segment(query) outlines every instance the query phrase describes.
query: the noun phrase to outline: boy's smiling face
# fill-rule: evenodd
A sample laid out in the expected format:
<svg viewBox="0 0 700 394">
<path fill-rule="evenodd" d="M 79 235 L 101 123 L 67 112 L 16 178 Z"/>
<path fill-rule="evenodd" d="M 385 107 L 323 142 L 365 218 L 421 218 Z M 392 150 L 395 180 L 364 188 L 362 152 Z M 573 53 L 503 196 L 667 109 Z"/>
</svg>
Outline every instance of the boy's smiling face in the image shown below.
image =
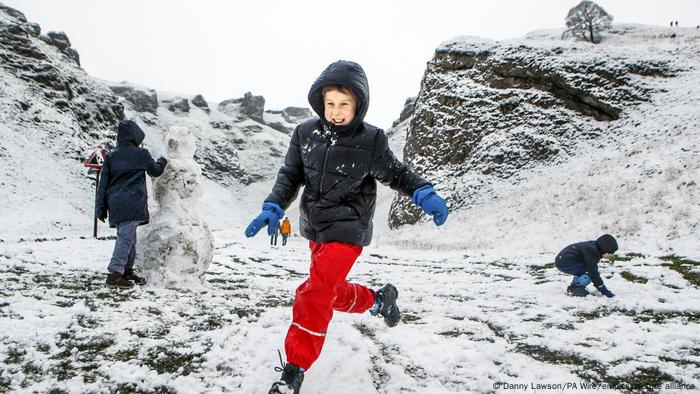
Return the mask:
<svg viewBox="0 0 700 394">
<path fill-rule="evenodd" d="M 330 89 L 324 93 L 324 115 L 326 120 L 334 125 L 340 126 L 349 124 L 354 119 L 356 111 L 356 100 L 352 94 L 347 94 L 335 89 Z"/>
</svg>

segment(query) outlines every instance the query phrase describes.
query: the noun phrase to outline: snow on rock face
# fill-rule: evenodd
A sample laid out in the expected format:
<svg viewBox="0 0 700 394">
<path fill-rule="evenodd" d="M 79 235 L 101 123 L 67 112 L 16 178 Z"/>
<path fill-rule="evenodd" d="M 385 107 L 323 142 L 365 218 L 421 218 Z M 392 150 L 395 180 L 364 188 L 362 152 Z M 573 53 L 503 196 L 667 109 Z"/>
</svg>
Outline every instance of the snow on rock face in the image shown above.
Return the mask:
<svg viewBox="0 0 700 394">
<path fill-rule="evenodd" d="M 202 181 L 201 168 L 194 160 L 193 156 L 196 148 L 194 135 L 184 128 L 172 127 L 167 137 L 168 164 L 162 176 L 154 180 L 154 192 L 160 208 L 149 225 L 145 226 L 137 247 L 139 251 L 138 256 L 143 256 L 138 262 L 149 281 L 154 284 L 169 287 L 189 287 L 202 285 L 203 276 L 211 263 L 213 256 L 213 238 L 206 223 L 202 220 L 197 209 Z"/>
<path fill-rule="evenodd" d="M 158 107 L 158 98 L 155 90 L 140 87 L 123 82 L 119 84 L 110 84 L 109 88 L 118 96 L 122 97 L 132 105 L 134 110 L 138 112 L 149 112 L 155 115 Z"/>
<path fill-rule="evenodd" d="M 41 28 L 36 24 L 29 23 L 21 12 L 0 4 L 0 67 L 19 81 L 30 86 L 39 100 L 45 101 L 58 110 L 74 118 L 82 131 L 93 133 L 110 129 L 123 118 L 123 107 L 109 90 L 89 78 L 79 66 L 79 59 L 77 51 L 73 49 L 67 36 L 61 32 L 50 32 L 45 36 L 40 35 Z M 24 101 L 20 105 L 27 112 L 32 107 L 33 103 Z M 42 121 L 42 116 L 37 116 L 38 122 Z"/>
<path fill-rule="evenodd" d="M 633 27 L 618 27 L 619 34 L 607 37 L 602 44 L 595 46 L 552 38 L 553 34 L 532 35 L 527 38 L 500 42 L 470 37 L 457 38 L 441 45 L 428 65 L 410 121 L 403 157 L 409 166 L 438 186 L 438 191 L 445 194 L 452 210 L 472 206 L 480 198 L 491 195 L 491 184 L 505 180 L 515 184 L 523 180 L 528 170 L 540 165 L 554 166 L 574 155 L 582 144 L 605 144 L 630 130 L 623 126 L 629 114 L 663 90 L 658 82 L 676 77 L 688 69 L 681 52 L 680 60 L 674 54 L 675 44 L 662 34 L 647 36 Z M 393 203 L 389 226 L 416 223 L 423 214 L 407 198 L 399 197 Z"/>
</svg>

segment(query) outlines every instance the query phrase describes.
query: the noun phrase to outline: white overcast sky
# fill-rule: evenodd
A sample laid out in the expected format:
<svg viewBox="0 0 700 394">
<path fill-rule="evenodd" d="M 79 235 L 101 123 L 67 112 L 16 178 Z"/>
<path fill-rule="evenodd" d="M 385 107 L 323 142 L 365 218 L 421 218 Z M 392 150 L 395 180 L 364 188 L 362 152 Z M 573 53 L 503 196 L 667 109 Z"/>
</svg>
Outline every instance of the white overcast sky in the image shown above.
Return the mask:
<svg viewBox="0 0 700 394">
<path fill-rule="evenodd" d="M 398 117 L 406 97 L 417 95 L 426 63 L 440 43 L 456 36 L 468 35 L 497 39 L 517 38 L 532 30 L 563 27 L 566 14 L 579 0 L 440 0 L 418 1 L 359 0 L 293 1 L 261 0 L 229 1 L 121 0 L 117 1 L 83 0 L 0 0 L 7 5 L 24 12 L 28 19 L 41 25 L 43 31 L 65 31 L 81 58 L 82 67 L 92 76 L 114 81 L 125 80 L 159 90 L 189 95 L 202 94 L 210 103 L 240 97 L 247 91 L 266 97 L 266 109 L 281 109 L 287 106 L 308 106 L 306 96 L 311 83 L 328 64 L 339 59 L 353 60 L 361 64 L 368 75 L 371 94 L 370 108 L 366 120 L 385 129 Z M 598 0 L 599 4 L 614 17 L 614 22 L 650 24 L 668 26 L 671 20 L 679 20 L 679 26 L 694 27 L 700 23 L 700 0 Z"/>
</svg>

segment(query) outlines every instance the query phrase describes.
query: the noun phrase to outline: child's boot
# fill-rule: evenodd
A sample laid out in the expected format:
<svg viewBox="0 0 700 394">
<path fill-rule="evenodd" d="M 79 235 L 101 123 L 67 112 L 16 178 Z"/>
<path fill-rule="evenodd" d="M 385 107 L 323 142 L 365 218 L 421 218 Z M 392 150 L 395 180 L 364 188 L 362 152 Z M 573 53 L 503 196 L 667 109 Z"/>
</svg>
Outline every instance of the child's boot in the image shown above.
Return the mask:
<svg viewBox="0 0 700 394">
<path fill-rule="evenodd" d="M 133 269 L 134 268 L 126 268 L 123 275 L 123 278 L 129 281 L 133 281 L 135 284 L 140 285 L 145 285 L 147 281 L 146 280 L 146 279 L 137 275 Z"/>
<path fill-rule="evenodd" d="M 570 285 L 567 289 L 567 293 L 568 293 L 574 296 L 585 297 L 590 293 L 585 289 L 591 282 L 591 278 L 587 273 L 583 273 L 574 277 Z"/>
<path fill-rule="evenodd" d="M 124 276 L 117 273 L 109 272 L 105 283 L 111 287 L 128 288 L 132 288 L 135 284 L 124 278 Z"/>
<path fill-rule="evenodd" d="M 583 287 L 578 285 L 570 284 L 567 289 L 567 293 L 573 296 L 584 297 L 588 295 L 590 293 Z"/>
<path fill-rule="evenodd" d="M 380 315 L 384 318 L 384 321 L 387 326 L 392 327 L 396 326 L 400 320 L 400 312 L 398 307 L 396 304 L 396 300 L 398 297 L 398 290 L 391 284 L 387 284 L 375 293 L 375 302 L 372 308 L 370 308 L 370 312 L 373 316 Z"/>
<path fill-rule="evenodd" d="M 280 380 L 274 383 L 267 394 L 299 394 L 304 377 L 304 371 L 299 367 L 295 365 L 287 363 L 281 370 L 282 373 Z M 276 370 L 280 370 L 277 366 Z"/>
</svg>

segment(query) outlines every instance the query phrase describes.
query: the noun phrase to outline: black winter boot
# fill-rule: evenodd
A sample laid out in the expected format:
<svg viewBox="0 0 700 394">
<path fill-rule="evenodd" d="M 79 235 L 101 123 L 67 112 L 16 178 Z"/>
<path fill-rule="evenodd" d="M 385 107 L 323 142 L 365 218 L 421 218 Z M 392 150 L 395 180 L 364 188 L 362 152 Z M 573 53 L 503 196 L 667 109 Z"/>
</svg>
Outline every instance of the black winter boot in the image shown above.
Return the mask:
<svg viewBox="0 0 700 394">
<path fill-rule="evenodd" d="M 128 288 L 132 288 L 135 284 L 123 277 L 125 276 L 115 273 L 110 273 L 107 275 L 106 284 L 111 287 Z"/>
<path fill-rule="evenodd" d="M 573 285 L 569 285 L 567 289 L 567 293 L 573 296 L 582 297 L 589 295 L 589 293 L 585 288 L 585 287 L 575 285 L 571 284 Z"/>
<path fill-rule="evenodd" d="M 134 272 L 133 268 L 126 268 L 123 275 L 124 279 L 131 281 L 138 285 L 145 285 L 147 282 L 145 278 L 139 276 Z"/>
<path fill-rule="evenodd" d="M 304 377 L 304 371 L 296 365 L 286 363 L 281 370 L 282 374 L 280 380 L 274 383 L 267 394 L 299 394 Z M 280 371 L 280 368 L 276 366 L 276 370 Z"/>
<path fill-rule="evenodd" d="M 390 327 L 396 326 L 400 320 L 400 312 L 398 307 L 396 304 L 396 300 L 398 297 L 398 290 L 391 284 L 387 284 L 376 292 L 375 304 L 370 310 L 371 315 L 381 315 L 384 319 L 385 324 Z"/>
</svg>

